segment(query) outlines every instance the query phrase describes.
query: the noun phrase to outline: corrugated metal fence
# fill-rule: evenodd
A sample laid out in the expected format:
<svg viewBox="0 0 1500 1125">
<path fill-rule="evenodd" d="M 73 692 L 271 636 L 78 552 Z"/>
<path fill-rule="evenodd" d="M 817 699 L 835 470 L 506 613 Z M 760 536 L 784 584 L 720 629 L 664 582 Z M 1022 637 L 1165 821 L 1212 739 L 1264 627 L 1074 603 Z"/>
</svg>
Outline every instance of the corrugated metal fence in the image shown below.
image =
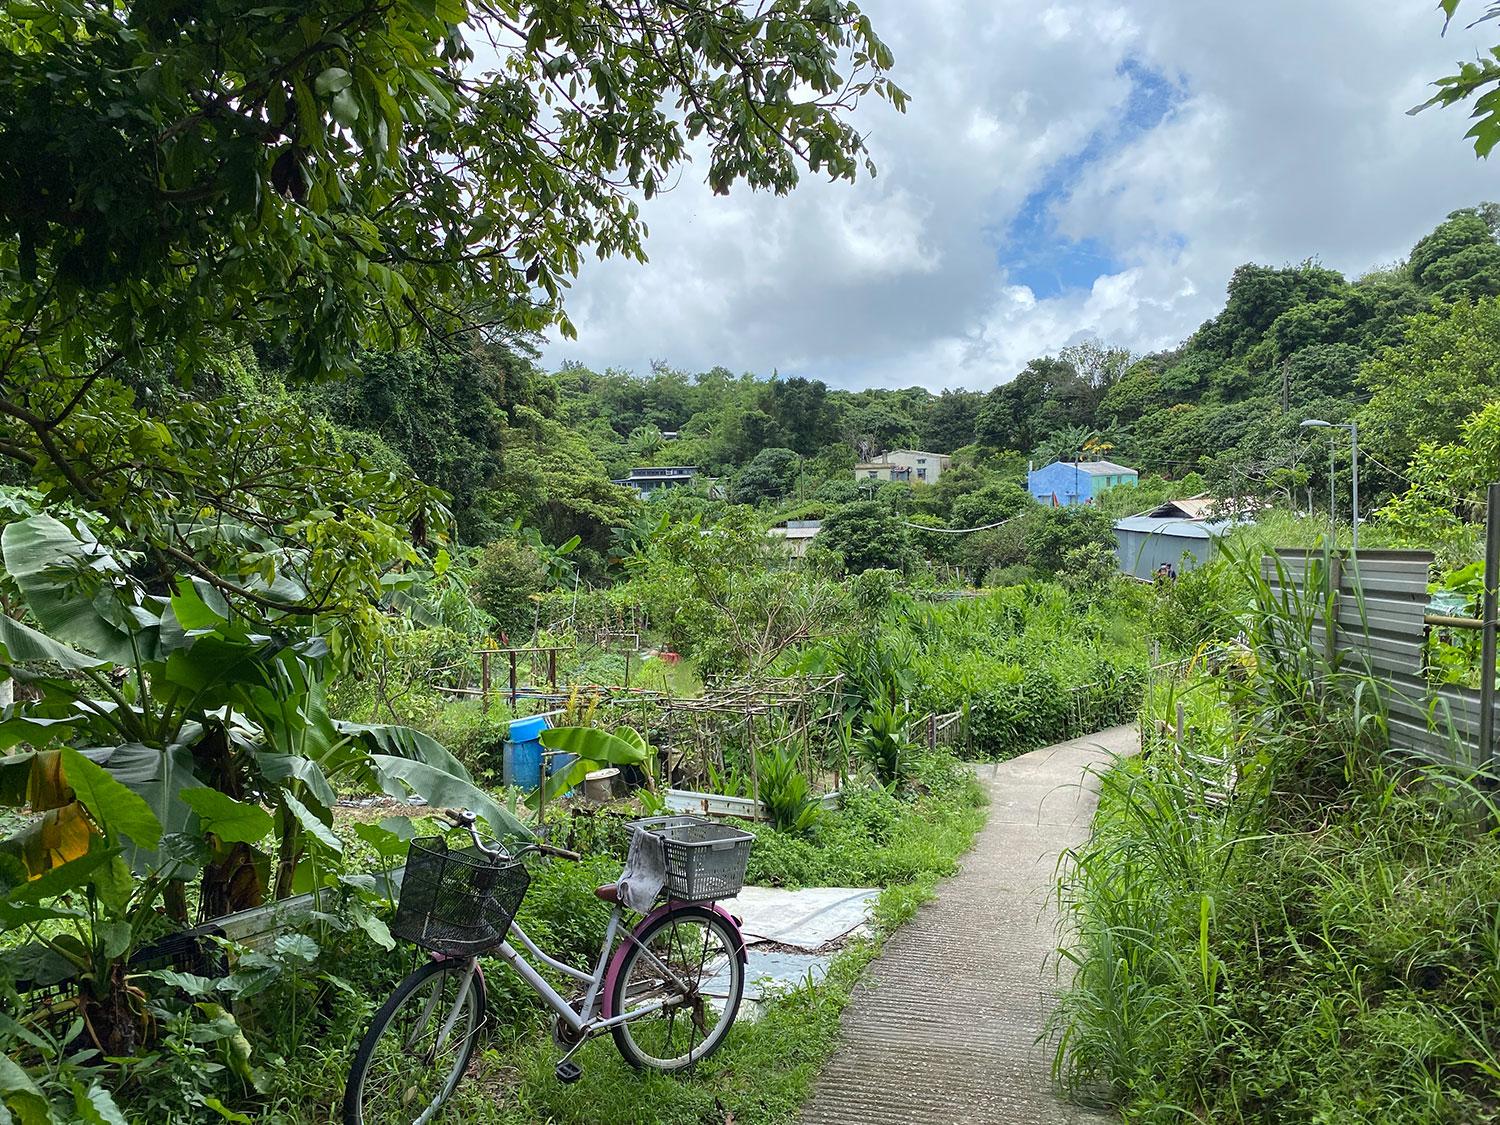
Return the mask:
<svg viewBox="0 0 1500 1125">
<path fill-rule="evenodd" d="M 1294 594 L 1311 613 L 1318 607 L 1309 639 L 1347 670 L 1368 670 L 1381 685 L 1392 747 L 1415 752 L 1469 769 L 1489 768 L 1494 748 L 1483 744 L 1492 729 L 1480 721 L 1486 703 L 1494 716 L 1497 706 L 1493 691 L 1430 683 L 1424 670 L 1428 631 L 1435 627 L 1483 630 L 1483 621 L 1432 616 L 1428 612 L 1431 553 L 1420 551 L 1360 551 L 1357 556 L 1285 549 L 1263 559 L 1262 575 L 1280 597 Z M 1336 591 L 1332 604 L 1332 629 L 1324 599 L 1329 589 Z M 1481 669 L 1481 683 L 1494 683 L 1494 668 Z"/>
</svg>

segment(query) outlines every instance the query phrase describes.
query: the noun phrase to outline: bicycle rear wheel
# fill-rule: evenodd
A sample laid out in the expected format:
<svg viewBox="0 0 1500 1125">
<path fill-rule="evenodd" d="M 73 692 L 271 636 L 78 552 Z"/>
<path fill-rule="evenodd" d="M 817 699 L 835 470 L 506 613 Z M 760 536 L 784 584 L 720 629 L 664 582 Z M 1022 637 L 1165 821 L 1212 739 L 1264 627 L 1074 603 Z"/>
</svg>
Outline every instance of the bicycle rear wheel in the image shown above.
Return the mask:
<svg viewBox="0 0 1500 1125">
<path fill-rule="evenodd" d="M 484 980 L 477 970 L 470 974 L 468 960 L 430 962 L 407 977 L 379 1010 L 358 1049 L 347 1081 L 343 1109 L 343 1125 L 429 1125 L 462 1079 L 474 1050 L 485 1012 Z"/>
<path fill-rule="evenodd" d="M 670 1072 L 688 1067 L 717 1051 L 737 1016 L 745 981 L 744 966 L 739 957 L 737 937 L 721 916 L 701 906 L 683 906 L 659 917 L 635 935 L 638 943 L 629 946 L 614 988 L 612 1010 L 618 1014 L 641 1013 L 612 1029 L 619 1052 L 632 1066 Z"/>
</svg>

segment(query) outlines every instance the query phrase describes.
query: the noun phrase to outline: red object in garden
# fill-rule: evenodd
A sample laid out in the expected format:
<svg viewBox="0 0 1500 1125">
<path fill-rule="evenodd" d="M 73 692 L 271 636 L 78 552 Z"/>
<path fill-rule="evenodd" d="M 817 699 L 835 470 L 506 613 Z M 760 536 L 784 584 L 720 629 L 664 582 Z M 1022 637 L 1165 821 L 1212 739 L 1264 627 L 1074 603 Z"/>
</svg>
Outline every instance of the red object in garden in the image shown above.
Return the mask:
<svg viewBox="0 0 1500 1125">
<path fill-rule="evenodd" d="M 677 664 L 680 660 L 680 653 L 669 651 L 664 651 L 659 654 L 661 659 L 665 662 L 671 664 Z"/>
</svg>

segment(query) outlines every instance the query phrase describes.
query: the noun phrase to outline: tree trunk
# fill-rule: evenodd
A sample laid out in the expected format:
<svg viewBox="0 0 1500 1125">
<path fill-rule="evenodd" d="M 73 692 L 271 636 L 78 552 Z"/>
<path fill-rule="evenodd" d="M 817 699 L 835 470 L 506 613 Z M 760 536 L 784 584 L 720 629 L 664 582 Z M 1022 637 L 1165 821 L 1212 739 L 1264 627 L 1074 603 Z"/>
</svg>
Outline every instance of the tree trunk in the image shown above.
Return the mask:
<svg viewBox="0 0 1500 1125">
<path fill-rule="evenodd" d="M 110 963 L 104 981 L 83 990 L 81 996 L 88 1027 L 103 1055 L 110 1057 L 127 1057 L 135 1054 L 140 1043 L 139 1012 L 126 978 L 126 960 L 119 959 Z"/>
<path fill-rule="evenodd" d="M 267 858 L 250 845 L 238 843 L 225 847 L 221 842 L 215 849 L 216 858 L 203 869 L 199 916 L 207 919 L 263 905 L 268 881 Z M 200 775 L 208 785 L 237 800 L 245 800 L 244 780 L 233 759 L 227 735 L 221 728 L 211 727 L 192 751 Z"/>
<path fill-rule="evenodd" d="M 264 873 L 265 856 L 249 844 L 236 842 L 204 870 L 200 913 L 205 920 L 263 905 L 267 882 Z"/>
</svg>

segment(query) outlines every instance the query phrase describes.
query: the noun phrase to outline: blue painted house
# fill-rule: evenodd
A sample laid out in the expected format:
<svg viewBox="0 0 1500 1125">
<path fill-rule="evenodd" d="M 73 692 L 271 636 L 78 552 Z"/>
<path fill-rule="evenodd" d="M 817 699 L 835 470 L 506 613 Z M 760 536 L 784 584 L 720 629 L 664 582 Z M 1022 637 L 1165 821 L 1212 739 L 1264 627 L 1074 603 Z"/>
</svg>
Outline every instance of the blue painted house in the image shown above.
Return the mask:
<svg viewBox="0 0 1500 1125">
<path fill-rule="evenodd" d="M 1139 482 L 1137 470 L 1108 461 L 1055 462 L 1028 473 L 1028 490 L 1032 497 L 1040 503 L 1056 506 L 1067 506 L 1090 503 L 1103 489 L 1120 485 L 1135 485 Z"/>
</svg>

